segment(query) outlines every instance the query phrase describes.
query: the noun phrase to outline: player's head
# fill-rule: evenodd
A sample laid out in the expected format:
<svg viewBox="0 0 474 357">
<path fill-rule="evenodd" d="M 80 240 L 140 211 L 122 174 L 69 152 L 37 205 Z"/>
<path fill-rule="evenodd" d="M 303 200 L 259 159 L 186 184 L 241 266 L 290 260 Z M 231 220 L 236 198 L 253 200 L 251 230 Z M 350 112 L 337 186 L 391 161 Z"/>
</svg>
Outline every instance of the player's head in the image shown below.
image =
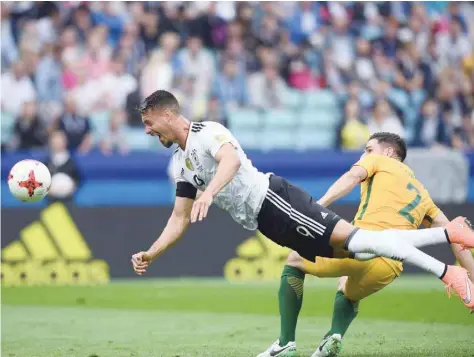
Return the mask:
<svg viewBox="0 0 474 357">
<path fill-rule="evenodd" d="M 362 156 L 363 157 L 370 154 L 376 154 L 383 155 L 394 158 L 402 162 L 405 160 L 407 152 L 407 147 L 405 142 L 399 135 L 391 133 L 385 132 L 380 132 L 372 135 L 369 139 L 366 145 L 365 150 Z"/>
<path fill-rule="evenodd" d="M 138 109 L 142 117 L 142 121 L 145 126 L 145 133 L 153 136 L 157 136 L 163 145 L 168 148 L 177 140 L 175 130 L 176 119 L 180 117 L 180 107 L 176 98 L 171 93 L 164 90 L 157 90 L 149 96 L 143 101 Z"/>
</svg>

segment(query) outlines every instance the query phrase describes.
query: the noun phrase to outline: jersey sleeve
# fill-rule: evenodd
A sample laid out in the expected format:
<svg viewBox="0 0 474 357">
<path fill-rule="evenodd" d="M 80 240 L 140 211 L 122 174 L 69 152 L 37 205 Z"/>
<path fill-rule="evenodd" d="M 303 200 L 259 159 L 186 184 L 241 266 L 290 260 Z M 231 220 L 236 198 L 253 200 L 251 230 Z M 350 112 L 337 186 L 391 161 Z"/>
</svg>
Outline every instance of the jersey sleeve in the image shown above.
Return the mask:
<svg viewBox="0 0 474 357">
<path fill-rule="evenodd" d="M 179 153 L 175 152 L 172 158 L 171 163 L 170 174 L 172 177 L 173 181 L 175 185 L 179 182 L 186 182 L 186 181 L 183 176 L 183 169 L 179 164 Z"/>
<path fill-rule="evenodd" d="M 187 182 L 183 176 L 183 172 L 184 168 L 179 164 L 179 160 L 178 153 L 175 153 L 171 161 L 171 172 L 175 186 L 176 192 L 176 197 L 181 197 L 186 198 L 195 199 L 197 194 L 197 190 L 191 183 Z"/>
<path fill-rule="evenodd" d="M 441 211 L 435 204 L 430 197 L 429 200 L 429 205 L 425 215 L 423 219 L 423 225 L 426 227 L 431 227 L 431 225 L 434 219 Z"/>
<path fill-rule="evenodd" d="M 359 166 L 364 168 L 367 172 L 367 178 L 369 178 L 373 176 L 379 169 L 379 164 L 380 160 L 378 155 L 367 155 L 362 159 L 353 165 L 355 166 Z"/>
<path fill-rule="evenodd" d="M 214 124 L 202 132 L 200 139 L 204 150 L 208 153 L 214 158 L 219 150 L 223 145 L 230 142 L 233 146 L 237 147 L 237 141 L 230 132 L 230 131 L 220 124 L 216 123 L 212 123 Z"/>
</svg>

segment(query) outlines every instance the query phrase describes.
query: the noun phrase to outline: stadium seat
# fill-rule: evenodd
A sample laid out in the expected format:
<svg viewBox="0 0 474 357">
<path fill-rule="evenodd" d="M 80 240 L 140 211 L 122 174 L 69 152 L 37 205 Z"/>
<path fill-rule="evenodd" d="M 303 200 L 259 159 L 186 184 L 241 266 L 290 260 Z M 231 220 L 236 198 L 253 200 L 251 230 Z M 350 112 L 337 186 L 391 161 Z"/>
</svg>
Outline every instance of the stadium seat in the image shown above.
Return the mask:
<svg viewBox="0 0 474 357">
<path fill-rule="evenodd" d="M 242 129 L 235 130 L 232 132 L 235 137 L 239 142 L 243 149 L 259 149 L 261 145 L 259 139 L 259 131 L 254 130 Z"/>
<path fill-rule="evenodd" d="M 154 145 L 152 141 L 153 137 L 144 134 L 144 130 L 141 128 L 128 128 L 126 135 L 130 149 L 133 150 L 148 150 L 152 149 Z M 154 140 L 157 140 L 156 137 Z"/>
<path fill-rule="evenodd" d="M 309 130 L 300 129 L 295 135 L 294 141 L 298 149 L 302 150 L 307 149 L 329 149 L 334 147 L 335 143 L 335 132 L 332 130 L 319 129 Z"/>
<path fill-rule="evenodd" d="M 336 110 L 318 109 L 314 109 L 301 112 L 300 117 L 300 126 L 304 128 L 314 128 L 330 130 L 335 130 L 336 127 L 339 121 L 339 114 Z"/>
<path fill-rule="evenodd" d="M 274 127 L 268 129 L 261 132 L 261 136 L 259 140 L 260 146 L 263 150 L 280 149 L 293 149 L 296 139 L 292 130 L 278 129 Z"/>
<path fill-rule="evenodd" d="M 110 116 L 110 112 L 102 111 L 104 112 L 97 112 L 91 113 L 89 117 L 91 122 L 93 132 L 95 137 L 98 139 L 102 137 L 108 132 L 108 128 Z"/>
<path fill-rule="evenodd" d="M 1 142 L 2 144 L 6 144 L 12 139 L 15 120 L 14 116 L 9 113 L 3 112 L 1 114 Z"/>
<path fill-rule="evenodd" d="M 318 91 L 312 91 L 305 93 L 305 97 L 303 103 L 306 108 L 324 109 L 328 109 L 337 108 L 337 99 L 334 93 L 328 90 L 322 90 Z"/>
<path fill-rule="evenodd" d="M 235 130 L 239 130 L 239 128 L 254 129 L 258 129 L 261 124 L 261 119 L 260 115 L 257 110 L 247 109 L 237 109 L 229 112 L 229 127 L 231 131 Z"/>
<path fill-rule="evenodd" d="M 300 109 L 303 102 L 303 93 L 295 89 L 289 89 L 287 90 L 284 101 L 285 106 L 289 109 Z"/>
<path fill-rule="evenodd" d="M 265 112 L 263 116 L 264 122 L 264 127 L 275 127 L 277 126 L 281 128 L 285 128 L 294 127 L 298 122 L 297 113 L 294 111 L 278 109 L 273 109 Z"/>
</svg>

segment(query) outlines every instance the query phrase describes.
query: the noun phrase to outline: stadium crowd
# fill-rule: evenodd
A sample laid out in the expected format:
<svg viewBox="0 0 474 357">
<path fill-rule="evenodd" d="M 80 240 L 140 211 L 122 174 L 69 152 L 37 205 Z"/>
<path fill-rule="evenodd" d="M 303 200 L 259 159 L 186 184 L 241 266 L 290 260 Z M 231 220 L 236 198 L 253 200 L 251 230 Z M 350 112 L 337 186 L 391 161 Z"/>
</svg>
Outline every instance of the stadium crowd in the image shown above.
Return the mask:
<svg viewBox="0 0 474 357">
<path fill-rule="evenodd" d="M 183 114 L 189 119 L 218 121 L 235 129 L 245 146 L 249 143 L 238 122 L 259 121 L 249 125 L 250 131 L 259 132 L 282 145 L 281 135 L 289 135 L 292 144 L 298 130 L 309 138 L 306 143 L 357 151 L 364 145 L 369 133 L 384 131 L 399 133 L 413 146 L 428 147 L 447 146 L 467 150 L 474 146 L 474 5 L 470 3 L 444 2 L 196 2 L 71 2 L 2 2 L 1 7 L 1 76 L 2 148 L 9 150 L 45 147 L 58 130 L 65 134 L 68 150 L 84 152 L 97 148 L 107 154 L 116 151 L 125 154 L 131 149 L 148 148 L 136 108 L 142 99 L 158 88 L 172 91 L 181 102 Z M 284 132 L 271 136 L 277 129 Z"/>
</svg>

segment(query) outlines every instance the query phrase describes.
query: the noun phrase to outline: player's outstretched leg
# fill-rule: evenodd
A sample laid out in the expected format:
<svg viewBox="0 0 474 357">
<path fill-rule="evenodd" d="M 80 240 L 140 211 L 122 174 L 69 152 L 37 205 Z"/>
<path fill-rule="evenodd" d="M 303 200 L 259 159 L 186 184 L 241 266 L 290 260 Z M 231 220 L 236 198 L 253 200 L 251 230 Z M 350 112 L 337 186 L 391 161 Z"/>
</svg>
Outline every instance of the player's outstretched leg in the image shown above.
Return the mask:
<svg viewBox="0 0 474 357">
<path fill-rule="evenodd" d="M 345 240 L 344 246 L 349 251 L 353 253 L 371 253 L 406 262 L 435 275 L 456 292 L 461 298 L 466 306 L 472 310 L 474 306 L 474 287 L 465 269 L 453 266 L 448 267 L 447 265 L 424 253 L 410 244 L 409 239 L 404 239 L 407 232 L 412 238 L 415 233 L 420 232 L 424 234 L 432 229 L 427 229 L 422 231 L 371 231 L 356 229 L 351 225 L 341 219 L 336 226 L 331 237 L 331 244 L 334 246 L 340 246 L 341 240 Z M 474 233 L 466 219 L 456 218 L 445 227 L 450 241 L 469 247 L 473 246 L 470 238 L 474 238 Z"/>
<path fill-rule="evenodd" d="M 394 230 L 392 231 L 401 233 L 406 241 L 417 247 L 423 247 L 429 245 L 444 243 L 446 242 L 451 243 L 457 243 L 467 248 L 466 244 L 465 237 L 469 238 L 472 234 L 472 225 L 465 217 L 458 217 L 443 228 L 436 228 L 410 231 L 408 230 Z M 356 253 L 354 258 L 358 260 L 369 260 L 378 256 L 370 253 Z"/>
</svg>

